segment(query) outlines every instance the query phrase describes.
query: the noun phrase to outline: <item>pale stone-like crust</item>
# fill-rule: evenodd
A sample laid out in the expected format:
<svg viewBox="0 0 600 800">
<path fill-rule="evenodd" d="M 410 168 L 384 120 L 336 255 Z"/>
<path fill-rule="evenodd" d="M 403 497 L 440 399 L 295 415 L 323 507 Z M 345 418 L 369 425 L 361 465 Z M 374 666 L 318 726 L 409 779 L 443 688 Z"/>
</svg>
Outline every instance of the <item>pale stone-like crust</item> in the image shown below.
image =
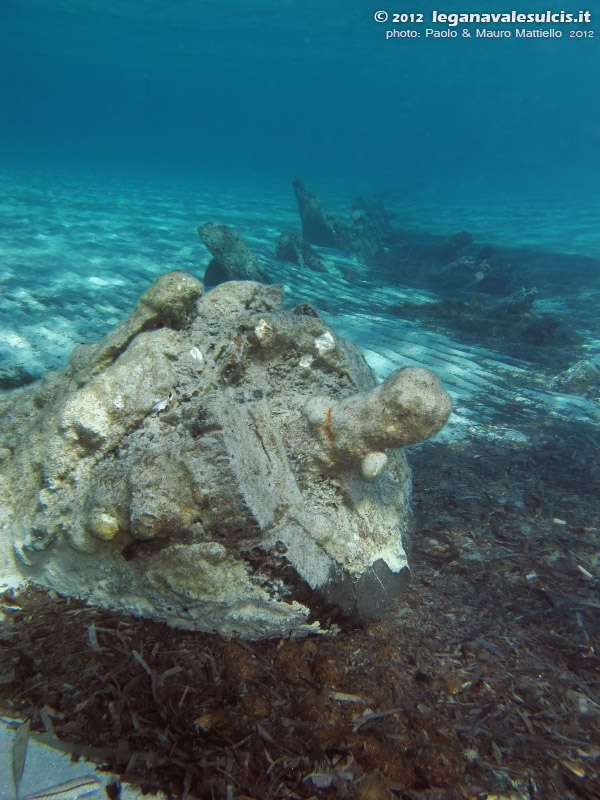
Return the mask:
<svg viewBox="0 0 600 800">
<path fill-rule="evenodd" d="M 19 570 L 30 579 L 95 604 L 161 620 L 175 626 L 255 638 L 319 630 L 319 610 L 336 608 L 339 617 L 380 617 L 407 579 L 405 540 L 409 532 L 410 473 L 402 450 L 387 450 L 431 435 L 446 421 L 451 405 L 434 377 L 425 370 L 400 371 L 378 387 L 358 348 L 340 338 L 307 306 L 286 312 L 281 287 L 248 282 L 226 282 L 202 297 L 202 284 L 183 272 L 165 274 L 142 297 L 134 313 L 97 344 L 77 348 L 65 373 L 50 373 L 36 384 L 0 396 L 1 517 L 3 536 L 11 536 Z"/>
</svg>

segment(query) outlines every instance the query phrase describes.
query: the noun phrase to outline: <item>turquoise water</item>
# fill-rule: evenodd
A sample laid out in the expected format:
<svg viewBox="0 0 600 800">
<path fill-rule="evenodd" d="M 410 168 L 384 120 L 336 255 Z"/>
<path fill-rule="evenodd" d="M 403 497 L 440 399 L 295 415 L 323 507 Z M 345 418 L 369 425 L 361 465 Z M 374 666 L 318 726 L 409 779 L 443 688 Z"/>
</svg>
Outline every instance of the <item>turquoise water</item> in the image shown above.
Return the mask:
<svg viewBox="0 0 600 800">
<path fill-rule="evenodd" d="M 423 24 L 376 23 L 373 16 L 378 6 L 364 0 L 222 2 L 183 0 L 168 4 L 153 0 L 6 0 L 0 5 L 0 84 L 3 122 L 0 128 L 2 159 L 24 164 L 95 168 L 148 174 L 179 173 L 199 181 L 214 178 L 253 183 L 282 183 L 298 173 L 309 184 L 319 180 L 324 190 L 336 184 L 352 191 L 385 190 L 468 201 L 519 203 L 523 196 L 546 196 L 563 205 L 595 191 L 600 124 L 597 80 L 598 39 L 569 38 L 576 27 L 585 32 L 595 25 L 528 25 L 532 29 L 558 29 L 562 38 L 515 39 L 516 25 L 495 26 L 513 33 L 511 39 L 476 39 L 474 26 L 456 26 L 457 39 L 433 39 L 425 35 L 433 11 L 492 11 L 488 1 L 438 4 L 418 2 L 412 7 L 381 4 L 389 12 L 423 12 Z M 547 2 L 518 0 L 510 9 L 545 12 Z M 414 29 L 419 38 L 385 40 L 385 30 Z M 474 34 L 468 39 L 461 35 L 465 27 Z"/>
</svg>

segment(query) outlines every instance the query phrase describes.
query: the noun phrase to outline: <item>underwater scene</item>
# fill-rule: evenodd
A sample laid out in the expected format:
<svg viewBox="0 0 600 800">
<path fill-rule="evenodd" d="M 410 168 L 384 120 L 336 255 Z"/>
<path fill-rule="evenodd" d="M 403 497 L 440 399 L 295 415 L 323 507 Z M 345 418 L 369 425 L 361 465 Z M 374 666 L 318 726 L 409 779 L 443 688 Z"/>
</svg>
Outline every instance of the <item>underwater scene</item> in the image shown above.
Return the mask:
<svg viewBox="0 0 600 800">
<path fill-rule="evenodd" d="M 380 3 L 357 0 L 102 0 L 2 0 L 0 21 L 0 800 L 136 800 L 144 796 L 175 800 L 589 800 L 600 797 L 600 142 L 599 21 L 597 9 L 542 0 Z"/>
</svg>

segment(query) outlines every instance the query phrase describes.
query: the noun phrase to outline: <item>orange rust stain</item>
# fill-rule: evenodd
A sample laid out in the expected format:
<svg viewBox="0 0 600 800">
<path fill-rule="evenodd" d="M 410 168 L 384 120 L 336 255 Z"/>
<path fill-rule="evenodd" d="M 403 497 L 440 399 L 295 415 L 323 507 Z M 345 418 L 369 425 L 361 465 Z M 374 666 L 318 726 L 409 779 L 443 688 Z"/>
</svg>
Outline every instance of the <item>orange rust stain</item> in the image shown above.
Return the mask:
<svg viewBox="0 0 600 800">
<path fill-rule="evenodd" d="M 334 443 L 334 438 L 335 438 L 330 426 L 331 421 L 331 417 L 333 406 L 328 409 L 328 411 L 326 415 L 325 426 L 326 433 L 331 442 Z"/>
</svg>

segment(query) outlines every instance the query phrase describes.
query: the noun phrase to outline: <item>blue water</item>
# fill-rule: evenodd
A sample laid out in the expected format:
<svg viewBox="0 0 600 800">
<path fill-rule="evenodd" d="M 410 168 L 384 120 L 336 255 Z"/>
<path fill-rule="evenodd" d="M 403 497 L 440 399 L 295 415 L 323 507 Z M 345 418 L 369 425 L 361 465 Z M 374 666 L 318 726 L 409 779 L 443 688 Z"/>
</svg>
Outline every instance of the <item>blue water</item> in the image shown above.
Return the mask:
<svg viewBox="0 0 600 800">
<path fill-rule="evenodd" d="M 426 24 L 399 25 L 375 23 L 372 0 L 260 0 L 256 2 L 191 0 L 5 0 L 0 5 L 0 145 L 3 161 L 45 165 L 184 174 L 199 180 L 227 178 L 279 183 L 298 173 L 308 182 L 443 196 L 449 199 L 516 199 L 528 195 L 560 197 L 563 202 L 596 191 L 600 128 L 600 103 L 597 73 L 599 29 L 595 39 L 571 39 L 569 24 L 530 26 L 562 29 L 562 39 L 464 39 L 458 25 L 458 39 L 424 39 Z M 387 11 L 439 12 L 511 10 L 489 0 L 457 4 L 425 2 L 393 4 L 379 3 Z M 395 27 L 419 30 L 420 38 L 385 40 L 385 30 Z M 548 0 L 519 0 L 510 7 L 530 11 L 547 10 Z M 515 25 L 495 27 L 514 31 Z"/>
</svg>

